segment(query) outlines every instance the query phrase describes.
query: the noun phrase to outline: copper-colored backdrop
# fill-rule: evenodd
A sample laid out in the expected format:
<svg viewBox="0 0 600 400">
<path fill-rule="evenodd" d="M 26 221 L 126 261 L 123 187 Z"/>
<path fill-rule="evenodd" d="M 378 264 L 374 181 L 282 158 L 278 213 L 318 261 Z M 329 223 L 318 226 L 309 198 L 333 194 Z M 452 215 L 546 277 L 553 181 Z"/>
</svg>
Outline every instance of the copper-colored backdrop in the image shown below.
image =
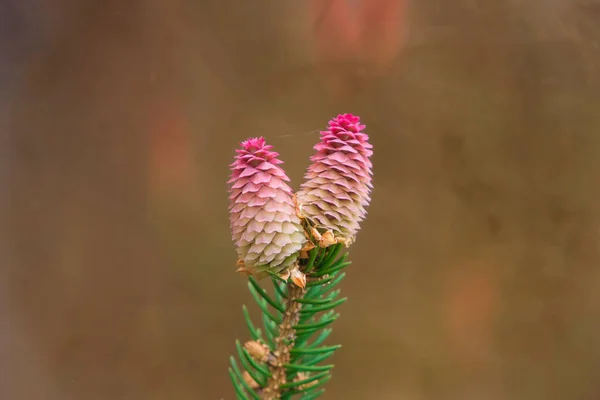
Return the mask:
<svg viewBox="0 0 600 400">
<path fill-rule="evenodd" d="M 252 302 L 243 277 L 234 273 L 236 257 L 228 232 L 226 180 L 236 144 L 249 136 L 264 135 L 279 152 L 297 188 L 320 129 L 338 112 L 360 114 L 374 143 L 375 188 L 368 218 L 351 253 L 353 264 L 341 289 L 351 300 L 342 307 L 331 342 L 345 346 L 334 357 L 336 368 L 325 399 L 437 400 L 594 400 L 600 398 L 600 111 L 600 2 L 592 0 L 413 1 L 396 10 L 392 1 L 372 1 L 384 7 L 365 21 L 361 39 L 344 40 L 333 17 L 355 24 L 339 11 L 319 21 L 318 1 L 167 0 L 85 2 L 71 0 L 0 2 L 1 127 L 8 144 L 2 146 L 3 206 L 8 198 L 8 246 L 1 246 L 3 282 L 7 282 L 7 301 L 1 304 L 0 398 L 8 400 L 205 400 L 234 399 L 226 368 L 236 338 L 247 339 L 240 304 Z M 332 6 L 357 10 L 359 1 L 334 1 Z M 348 53 L 362 60 L 349 63 Z"/>
</svg>

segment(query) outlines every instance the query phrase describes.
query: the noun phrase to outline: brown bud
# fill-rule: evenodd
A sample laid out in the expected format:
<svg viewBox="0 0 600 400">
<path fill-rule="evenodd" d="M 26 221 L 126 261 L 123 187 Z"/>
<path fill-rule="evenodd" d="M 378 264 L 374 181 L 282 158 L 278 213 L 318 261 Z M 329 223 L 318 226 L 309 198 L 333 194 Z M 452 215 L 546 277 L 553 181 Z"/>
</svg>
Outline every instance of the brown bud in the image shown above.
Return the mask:
<svg viewBox="0 0 600 400">
<path fill-rule="evenodd" d="M 307 379 L 311 376 L 307 373 L 305 372 L 298 372 L 296 376 L 293 380 L 295 382 L 301 381 L 305 379 Z M 317 383 L 318 383 L 318 380 L 317 380 L 301 385 L 298 386 L 298 389 L 303 390 L 305 390 L 313 386 Z"/>
<path fill-rule="evenodd" d="M 244 347 L 248 352 L 252 358 L 260 362 L 263 362 L 267 360 L 270 350 L 268 346 L 262 343 L 252 340 L 254 341 L 249 341 L 244 344 Z"/>
<path fill-rule="evenodd" d="M 304 216 L 302 212 L 302 205 L 298 202 L 296 194 L 293 194 L 292 198 L 296 214 L 300 219 L 304 219 Z"/>
<path fill-rule="evenodd" d="M 288 270 L 286 270 L 279 274 L 279 276 L 280 278 L 286 282 L 287 282 L 290 276 L 290 271 Z"/>
<path fill-rule="evenodd" d="M 240 267 L 235 271 L 247 276 L 248 276 L 252 275 L 250 271 L 243 267 Z"/>
<path fill-rule="evenodd" d="M 335 238 L 337 244 L 338 243 L 342 244 L 347 248 L 352 244 L 352 240 L 349 238 L 339 237 L 338 237 Z"/>
<path fill-rule="evenodd" d="M 319 241 L 319 243 L 320 247 L 325 248 L 330 246 L 336 243 L 336 239 L 333 233 L 330 229 L 323 234 L 322 235 Z"/>
<path fill-rule="evenodd" d="M 252 274 L 246 269 L 246 267 L 244 262 L 241 258 L 237 261 L 236 265 L 239 268 L 235 271 L 248 276 Z"/>
<path fill-rule="evenodd" d="M 252 389 L 256 389 L 260 387 L 260 386 L 251 376 L 248 372 L 244 370 L 242 374 L 244 380 Z"/>
<path fill-rule="evenodd" d="M 317 229 L 315 228 L 317 227 L 312 227 L 311 229 L 311 233 L 314 238 L 318 241 L 322 240 L 321 239 L 321 235 Z"/>
<path fill-rule="evenodd" d="M 300 288 L 304 289 L 306 285 L 306 275 L 299 270 L 297 265 L 290 270 L 292 280 L 296 286 L 300 287 Z"/>
<path fill-rule="evenodd" d="M 308 241 L 309 242 L 306 242 L 302 250 L 307 251 L 309 251 L 315 248 L 316 247 L 312 242 Z"/>
</svg>

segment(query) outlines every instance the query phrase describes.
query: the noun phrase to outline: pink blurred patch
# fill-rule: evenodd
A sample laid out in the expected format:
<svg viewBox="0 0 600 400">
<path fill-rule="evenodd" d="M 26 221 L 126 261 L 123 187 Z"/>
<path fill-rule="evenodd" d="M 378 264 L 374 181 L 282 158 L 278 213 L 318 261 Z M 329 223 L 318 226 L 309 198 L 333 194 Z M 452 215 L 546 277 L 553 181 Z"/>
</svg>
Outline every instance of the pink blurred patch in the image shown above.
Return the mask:
<svg viewBox="0 0 600 400">
<path fill-rule="evenodd" d="M 361 56 L 364 61 L 375 74 L 385 74 L 389 71 L 394 61 L 398 56 L 404 44 L 406 35 L 406 20 L 407 0 L 362 0 L 359 14 L 361 17 L 360 34 L 362 55 Z"/>
<path fill-rule="evenodd" d="M 194 165 L 191 144 L 190 128 L 184 114 L 172 102 L 164 101 L 150 112 L 149 153 L 149 182 L 151 189 L 160 191 L 167 190 L 184 190 L 190 182 L 194 181 Z"/>
<path fill-rule="evenodd" d="M 351 58 L 359 52 L 358 42 L 359 34 L 359 24 L 355 14 L 355 10 L 350 7 L 347 0 L 310 0 L 309 5 L 312 22 L 313 32 L 315 39 L 315 50 L 317 58 L 329 62 L 337 60 L 346 60 Z"/>
<path fill-rule="evenodd" d="M 406 33 L 406 20 L 407 0 L 309 0 L 310 15 L 314 40 L 316 62 L 323 76 L 334 90 L 340 91 L 353 77 L 343 70 L 353 65 L 362 67 L 368 75 L 382 75 L 388 73 L 403 46 Z"/>
<path fill-rule="evenodd" d="M 444 312 L 448 331 L 451 339 L 460 350 L 461 356 L 466 359 L 476 360 L 488 353 L 491 339 L 492 327 L 492 320 L 499 293 L 492 273 L 487 270 L 474 266 L 464 271 L 459 271 L 450 276 L 446 283 L 446 292 L 444 298 Z"/>
</svg>

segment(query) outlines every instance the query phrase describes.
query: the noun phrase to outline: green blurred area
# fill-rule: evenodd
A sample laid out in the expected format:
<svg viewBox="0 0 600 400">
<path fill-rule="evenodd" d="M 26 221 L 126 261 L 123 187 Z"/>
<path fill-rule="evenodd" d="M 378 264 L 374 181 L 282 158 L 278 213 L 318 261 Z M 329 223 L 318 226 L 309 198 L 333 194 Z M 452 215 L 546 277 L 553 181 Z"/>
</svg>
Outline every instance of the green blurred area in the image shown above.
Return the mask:
<svg viewBox="0 0 600 400">
<path fill-rule="evenodd" d="M 236 254 L 230 240 L 226 183 L 235 147 L 248 136 L 265 136 L 280 154 L 294 187 L 298 187 L 320 130 L 337 113 L 350 112 L 360 115 L 374 146 L 374 189 L 369 214 L 351 252 L 352 265 L 341 288 L 348 300 L 328 342 L 344 344 L 332 360 L 336 365 L 325 399 L 458 399 L 597 399 L 599 395 L 600 229 L 600 32 L 596 18 L 600 5 L 592 1 L 423 1 L 410 3 L 407 44 L 386 76 L 355 75 L 344 94 L 331 93 L 314 64 L 302 2 L 131 2 L 107 2 L 94 6 L 63 0 L 65 16 L 50 47 L 25 62 L 26 82 L 11 103 L 10 227 L 8 278 L 9 353 L 0 364 L 8 373 L 6 400 L 233 399 L 227 370 L 228 356 L 235 352 L 234 339 L 248 340 L 240 305 L 252 303 L 244 277 L 235 273 Z"/>
</svg>

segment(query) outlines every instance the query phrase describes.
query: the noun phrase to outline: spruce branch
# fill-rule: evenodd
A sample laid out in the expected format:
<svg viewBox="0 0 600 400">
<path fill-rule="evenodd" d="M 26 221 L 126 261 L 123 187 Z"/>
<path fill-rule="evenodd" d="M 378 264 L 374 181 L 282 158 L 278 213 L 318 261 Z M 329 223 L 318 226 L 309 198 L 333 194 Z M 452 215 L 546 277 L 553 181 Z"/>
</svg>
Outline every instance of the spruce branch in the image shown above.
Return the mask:
<svg viewBox="0 0 600 400">
<path fill-rule="evenodd" d="M 321 132 L 321 141 L 314 147 L 316 151 L 299 192 L 295 195 L 287 184 L 288 178 L 279 165 L 278 155 L 261 137 L 244 141 L 232 166 L 230 185 L 230 218 L 233 237 L 239 257 L 238 271 L 248 275 L 248 289 L 261 311 L 262 330 L 254 324 L 246 307 L 242 308 L 251 338 L 243 344 L 236 340 L 236 348 L 239 362 L 231 356 L 229 372 L 238 400 L 316 399 L 325 392 L 323 385 L 331 379 L 332 364 L 321 364 L 342 346 L 324 344 L 332 331 L 331 326 L 339 316 L 336 311 L 348 298 L 339 298 L 340 291 L 337 287 L 346 275 L 343 270 L 349 266 L 348 253 L 342 254 L 342 249 L 353 243 L 370 201 L 371 181 L 371 146 L 357 116 L 342 113 L 329 122 L 329 129 Z M 272 295 L 268 293 L 260 281 L 273 283 Z"/>
<path fill-rule="evenodd" d="M 346 266 L 350 263 L 345 261 L 347 253 L 335 259 L 341 250 L 343 244 L 336 244 L 327 248 L 316 247 L 308 253 L 308 257 L 300 260 L 298 268 L 301 273 L 311 269 L 305 288 L 300 287 L 292 281 L 284 282 L 275 274 L 271 280 L 274 287 L 272 296 L 267 293 L 254 278 L 250 277 L 248 286 L 261 311 L 265 327 L 265 335 L 252 323 L 245 305 L 243 309 L 252 340 L 245 343 L 243 347 L 237 341 L 236 346 L 243 371 L 232 357 L 230 373 L 239 399 L 261 399 L 265 400 L 298 398 L 303 400 L 316 398 L 325 393 L 321 386 L 331 378 L 331 371 L 335 365 L 321 363 L 331 356 L 341 346 L 322 345 L 332 331 L 328 326 L 336 320 L 335 308 L 344 303 L 346 298 L 337 299 L 341 292 L 334 287 L 345 277 L 339 266 Z M 322 272 L 335 268 L 330 275 Z M 322 260 L 318 265 L 313 265 L 316 259 Z"/>
</svg>

